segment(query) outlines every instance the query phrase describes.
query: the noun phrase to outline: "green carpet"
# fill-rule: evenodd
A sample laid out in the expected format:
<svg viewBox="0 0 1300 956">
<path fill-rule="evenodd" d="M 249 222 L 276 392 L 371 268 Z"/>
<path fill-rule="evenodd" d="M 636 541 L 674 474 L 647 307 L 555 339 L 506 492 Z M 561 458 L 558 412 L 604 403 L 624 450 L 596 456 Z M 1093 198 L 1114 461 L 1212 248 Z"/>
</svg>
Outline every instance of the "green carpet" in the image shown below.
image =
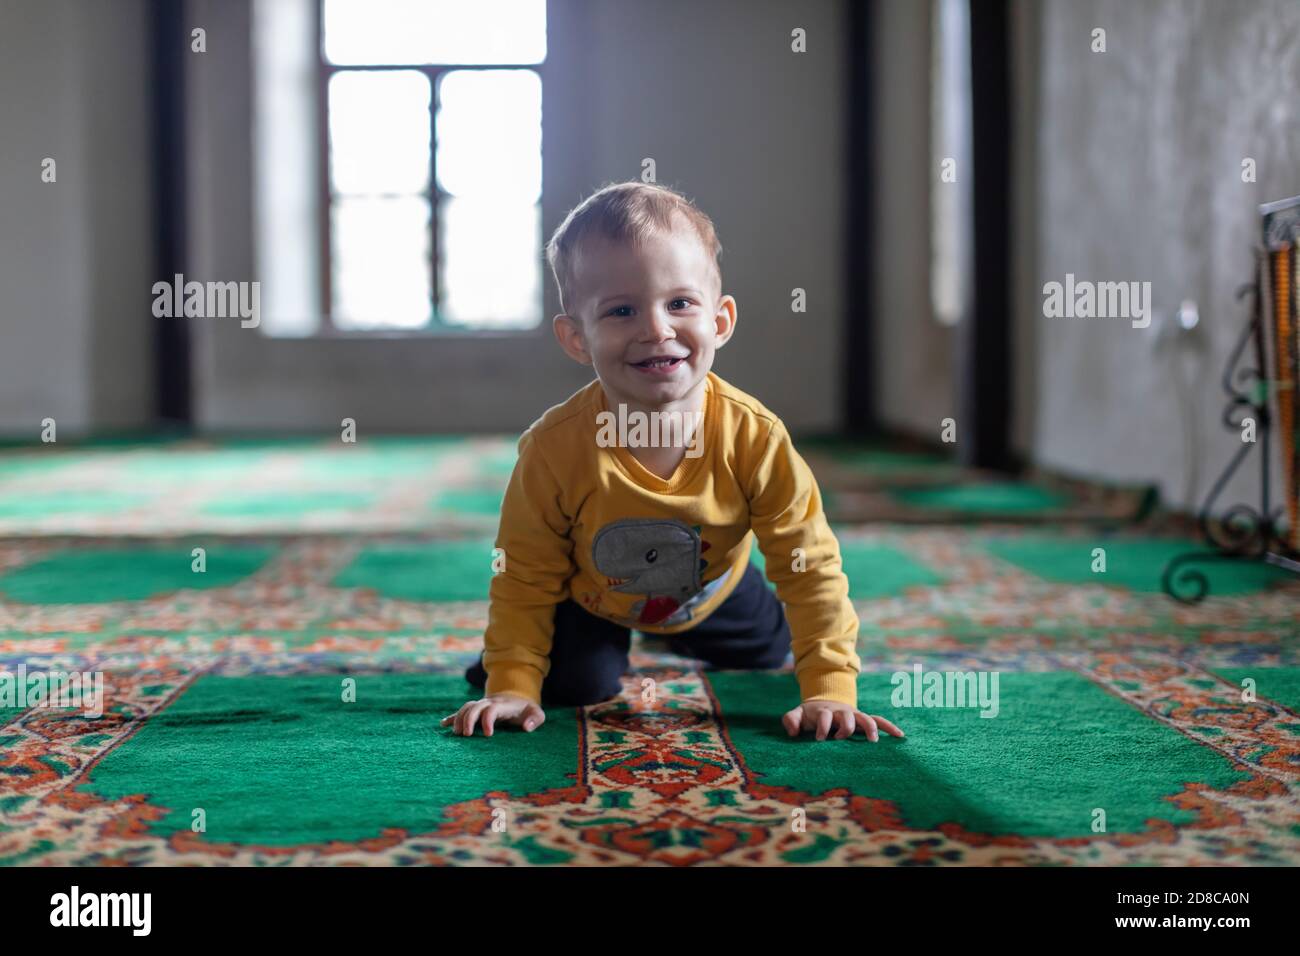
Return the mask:
<svg viewBox="0 0 1300 956">
<path fill-rule="evenodd" d="M 86 790 L 110 800 L 146 792 L 167 814 L 149 824 L 150 833 L 162 836 L 192 829 L 196 808 L 204 811 L 207 840 L 226 843 L 289 846 L 372 839 L 390 827 L 423 833 L 447 822 L 443 809 L 496 790 L 523 795 L 539 787 L 563 787 L 572 765 L 576 731 L 573 710 L 548 713 L 548 734 L 458 738 L 429 732 L 429 713 L 451 713 L 464 699 L 464 680 L 441 674 L 377 674 L 355 676 L 355 701 L 345 702 L 341 676 L 202 677 L 126 746 L 110 752 L 97 767 Z"/>
<path fill-rule="evenodd" d="M 386 597 L 414 601 L 467 601 L 483 599 L 491 580 L 492 539 L 485 538 L 468 541 L 432 541 L 413 546 L 376 545 L 364 548 L 357 556 L 333 581 L 334 586 L 344 588 L 370 588 Z"/>
<path fill-rule="evenodd" d="M 1115 586 L 1154 593 L 1161 591 L 1160 571 L 1174 557 L 1187 552 L 1207 549 L 1190 540 L 1112 540 L 1106 537 L 1070 538 L 1049 535 L 1024 537 L 992 542 L 988 547 L 996 556 L 1042 578 L 1063 584 Z M 1205 569 L 1213 584 L 1214 594 L 1248 594 L 1288 579 L 1288 574 L 1277 567 L 1257 562 L 1220 562 Z M 1094 565 L 1101 569 L 1100 558 L 1105 560 L 1104 570 L 1093 570 Z M 1095 549 L 1102 549 L 1104 555 L 1094 555 Z"/>
<path fill-rule="evenodd" d="M 1209 563 L 1210 597 L 1195 607 L 1176 604 L 1158 590 L 1164 562 L 1196 543 L 1132 527 L 981 522 L 978 507 L 1057 507 L 1033 485 L 916 484 L 910 508 L 974 508 L 962 523 L 836 525 L 860 629 L 860 705 L 903 726 L 906 740 L 787 738 L 779 718 L 799 701 L 793 673 L 715 672 L 637 635 L 622 695 L 588 708 L 550 708 L 539 731 L 459 739 L 438 721 L 475 694 L 461 676 L 482 648 L 497 508 L 514 459 L 513 438 L 400 439 L 343 445 L 325 439 L 120 441 L 46 449 L 9 447 L 0 460 L 0 675 L 78 670 L 103 677 L 103 713 L 7 703 L 0 682 L 0 865 L 107 865 L 1300 865 L 1300 582 L 1271 568 Z M 998 674 L 997 717 L 970 706 L 904 706 L 893 698 L 892 674 Z M 850 490 L 855 468 L 865 484 L 951 466 L 898 453 L 820 447 Z M 206 572 L 191 569 L 195 547 L 204 548 Z M 1093 571 L 1096 547 L 1105 549 L 1106 572 Z"/>
<path fill-rule="evenodd" d="M 765 674 L 722 673 L 709 678 L 733 743 L 762 783 L 816 792 L 848 784 L 896 804 L 912 825 L 929 830 L 951 821 L 975 832 L 1061 838 L 1090 835 L 1094 808 L 1106 809 L 1109 833 L 1139 832 L 1152 817 L 1178 824 L 1192 823 L 1193 815 L 1167 802 L 1193 779 L 1221 789 L 1248 778 L 1221 755 L 1197 746 L 1173 729 L 1151 721 L 1132 721 L 1129 706 L 1073 672 L 1000 673 L 998 716 L 983 719 L 978 708 L 947 707 L 887 709 L 894 685 L 887 674 L 862 675 L 859 682 L 859 699 L 904 727 L 907 738 L 882 737 L 875 745 L 858 736 L 838 747 L 821 747 L 813 760 L 807 748 L 817 743 L 783 735 L 777 723 L 782 678 Z"/>
<path fill-rule="evenodd" d="M 271 547 L 235 547 L 207 542 L 203 546 L 203 571 L 197 573 L 192 549 L 181 546 L 157 548 L 124 548 L 83 551 L 66 550 L 0 575 L 0 595 L 11 602 L 35 604 L 103 603 L 117 601 L 137 601 L 175 591 L 223 588 L 235 584 L 256 571 L 276 552 Z"/>
<path fill-rule="evenodd" d="M 1003 483 L 982 483 L 965 485 L 896 489 L 893 493 L 896 498 L 912 507 L 928 508 L 980 513 L 1001 512 L 1033 512 L 1060 508 L 1068 502 L 1068 498 L 1057 492 L 1027 484 L 1007 482 Z"/>
</svg>

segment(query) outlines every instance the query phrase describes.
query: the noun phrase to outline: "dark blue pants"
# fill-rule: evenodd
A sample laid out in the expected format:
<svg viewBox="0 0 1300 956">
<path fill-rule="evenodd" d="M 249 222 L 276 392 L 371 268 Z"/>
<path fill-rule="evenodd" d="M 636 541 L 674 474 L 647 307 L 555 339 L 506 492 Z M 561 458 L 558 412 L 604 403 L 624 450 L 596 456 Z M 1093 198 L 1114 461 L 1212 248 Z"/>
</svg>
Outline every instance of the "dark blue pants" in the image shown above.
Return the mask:
<svg viewBox="0 0 1300 956">
<path fill-rule="evenodd" d="M 673 653 L 703 661 L 716 669 L 776 669 L 781 667 L 791 649 L 791 636 L 782 605 L 752 562 L 729 597 L 705 620 L 686 631 L 664 636 Z M 542 706 L 579 706 L 597 703 L 621 693 L 623 674 L 628 670 L 631 630 L 591 614 L 575 602 L 568 600 L 556 605 L 553 643 L 550 655 L 550 669 L 542 685 Z M 481 658 L 466 671 L 466 678 L 475 688 L 484 689 L 487 677 Z"/>
</svg>

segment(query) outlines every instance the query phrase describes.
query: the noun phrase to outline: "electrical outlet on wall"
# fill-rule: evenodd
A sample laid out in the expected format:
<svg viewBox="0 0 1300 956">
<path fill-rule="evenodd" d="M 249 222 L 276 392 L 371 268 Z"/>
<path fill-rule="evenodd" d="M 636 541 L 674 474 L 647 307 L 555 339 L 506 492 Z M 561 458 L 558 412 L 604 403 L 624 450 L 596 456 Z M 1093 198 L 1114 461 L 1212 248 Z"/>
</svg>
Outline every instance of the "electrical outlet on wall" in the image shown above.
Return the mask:
<svg viewBox="0 0 1300 956">
<path fill-rule="evenodd" d="M 1152 347 L 1158 349 L 1170 344 L 1180 343 L 1190 346 L 1199 344 L 1202 337 L 1199 311 L 1196 301 L 1185 298 L 1173 312 L 1162 309 L 1153 310 L 1151 328 L 1155 334 L 1151 337 Z"/>
</svg>

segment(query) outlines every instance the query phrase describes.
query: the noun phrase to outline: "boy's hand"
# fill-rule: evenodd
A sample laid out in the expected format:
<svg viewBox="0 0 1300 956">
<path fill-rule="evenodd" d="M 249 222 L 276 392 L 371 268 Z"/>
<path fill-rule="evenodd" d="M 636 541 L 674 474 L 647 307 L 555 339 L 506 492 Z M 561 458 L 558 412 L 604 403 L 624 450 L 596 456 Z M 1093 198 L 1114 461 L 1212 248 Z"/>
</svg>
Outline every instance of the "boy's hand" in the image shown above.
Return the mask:
<svg viewBox="0 0 1300 956">
<path fill-rule="evenodd" d="M 844 703 L 814 698 L 806 701 L 785 714 L 782 721 L 789 736 L 795 737 L 803 730 L 816 730 L 817 740 L 825 740 L 833 725 L 837 729 L 835 740 L 850 737 L 859 727 L 873 743 L 878 740 L 877 725 L 898 738 L 906 736 L 899 728 L 883 717 L 868 715 Z"/>
<path fill-rule="evenodd" d="M 540 726 L 546 719 L 542 708 L 528 699 L 512 694 L 495 694 L 476 701 L 468 701 L 454 714 L 443 718 L 440 722 L 441 726 L 453 725 L 454 733 L 458 735 L 472 736 L 475 725 L 480 719 L 484 736 L 492 737 L 496 721 L 522 725 L 525 731 L 530 732 Z"/>
</svg>

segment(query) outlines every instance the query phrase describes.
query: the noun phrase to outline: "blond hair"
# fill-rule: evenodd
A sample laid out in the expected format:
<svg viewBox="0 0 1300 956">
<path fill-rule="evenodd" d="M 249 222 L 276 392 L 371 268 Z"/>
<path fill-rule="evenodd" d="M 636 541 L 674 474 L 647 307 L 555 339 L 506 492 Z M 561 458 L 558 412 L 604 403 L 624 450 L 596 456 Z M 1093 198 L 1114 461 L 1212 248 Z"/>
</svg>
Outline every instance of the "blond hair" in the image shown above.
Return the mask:
<svg viewBox="0 0 1300 956">
<path fill-rule="evenodd" d="M 596 235 L 613 241 L 637 244 L 654 234 L 670 233 L 675 225 L 675 218 L 680 215 L 696 233 L 712 263 L 720 285 L 722 276 L 719 261 L 722 249 L 711 219 L 690 200 L 673 189 L 657 184 L 627 181 L 605 185 L 569 212 L 548 243 L 546 249 L 547 259 L 554 275 L 563 309 L 567 312 L 573 301 L 574 261 L 580 244 Z"/>
</svg>

